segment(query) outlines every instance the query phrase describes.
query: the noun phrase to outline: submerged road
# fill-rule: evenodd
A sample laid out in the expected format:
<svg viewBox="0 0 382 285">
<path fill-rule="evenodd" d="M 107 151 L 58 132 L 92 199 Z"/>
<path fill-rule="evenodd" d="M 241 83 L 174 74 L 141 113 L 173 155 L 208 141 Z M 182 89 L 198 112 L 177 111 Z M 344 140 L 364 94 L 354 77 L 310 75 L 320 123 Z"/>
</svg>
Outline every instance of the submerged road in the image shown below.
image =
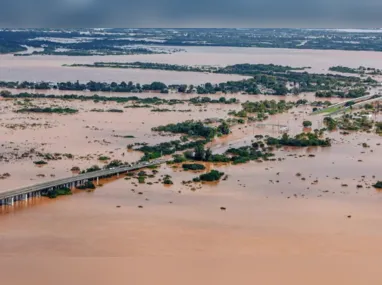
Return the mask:
<svg viewBox="0 0 382 285">
<path fill-rule="evenodd" d="M 81 174 L 67 178 L 59 179 L 42 183 L 32 185 L 16 189 L 10 190 L 0 191 L 0 205 L 8 204 L 12 205 L 14 201 L 22 200 L 26 200 L 31 197 L 40 196 L 42 192 L 48 191 L 60 187 L 64 187 L 73 188 L 79 185 L 86 183 L 87 181 L 96 179 L 98 181 L 99 178 L 115 175 L 126 172 L 136 170 L 150 166 L 157 165 L 164 163 L 167 160 L 155 160 L 150 162 L 144 162 L 129 166 L 118 167 L 102 170 Z"/>
</svg>

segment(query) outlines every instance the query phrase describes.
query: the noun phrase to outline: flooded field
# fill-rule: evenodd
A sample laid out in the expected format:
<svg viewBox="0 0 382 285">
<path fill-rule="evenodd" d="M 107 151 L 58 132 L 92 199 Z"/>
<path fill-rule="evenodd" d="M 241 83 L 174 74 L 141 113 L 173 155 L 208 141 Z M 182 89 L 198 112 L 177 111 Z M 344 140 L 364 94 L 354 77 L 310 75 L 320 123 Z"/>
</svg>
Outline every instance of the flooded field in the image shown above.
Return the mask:
<svg viewBox="0 0 382 285">
<path fill-rule="evenodd" d="M 161 81 L 167 84 L 200 84 L 208 82 L 215 83 L 224 82 L 230 80 L 238 80 L 245 77 L 231 75 L 217 74 L 209 74 L 190 72 L 173 72 L 169 71 L 126 69 L 104 68 L 100 69 L 79 67 L 75 68 L 63 67 L 62 64 L 91 64 L 98 61 L 109 62 L 132 62 L 137 61 L 192 65 L 207 65 L 222 66 L 241 63 L 289 65 L 295 67 L 311 67 L 307 72 L 327 73 L 329 67 L 337 65 L 352 67 L 366 66 L 382 69 L 382 54 L 375 52 L 334 51 L 277 49 L 251 48 L 212 47 L 187 47 L 185 52 L 170 54 L 136 55 L 120 56 L 37 56 L 17 57 L 10 55 L 0 55 L 0 80 L 7 81 L 67 81 L 74 81 L 78 80 L 82 82 L 92 81 L 112 82 L 130 81 L 142 83 L 150 83 L 154 81 Z"/>
<path fill-rule="evenodd" d="M 77 274 L 66 274 L 54 283 L 79 282 L 85 284 L 103 284 L 107 281 L 116 284 L 124 284 L 133 280 L 138 284 L 151 284 L 155 282 L 171 284 L 191 284 L 208 280 L 213 283 L 228 284 L 238 280 L 243 284 L 252 284 L 253 280 L 275 285 L 286 280 L 295 284 L 334 284 L 344 282 L 355 285 L 365 280 L 373 284 L 381 282 L 378 266 L 382 252 L 378 244 L 382 234 L 381 225 L 381 194 L 366 186 L 372 181 L 372 175 L 380 174 L 378 157 L 381 153 L 381 148 L 373 147 L 376 140 L 370 137 L 369 142 L 375 154 L 359 155 L 363 148 L 355 146 L 343 149 L 343 145 L 337 144 L 329 150 L 306 150 L 317 154 L 315 158 L 299 158 L 289 157 L 283 162 L 252 163 L 240 166 L 228 166 L 214 167 L 228 174 L 228 179 L 214 185 L 206 184 L 192 191 L 180 182 L 191 179 L 197 175 L 162 166 L 155 178 L 149 180 L 155 182 L 165 173 L 173 176 L 174 186 L 167 187 L 160 184 L 134 186 L 131 181 L 122 179 L 107 183 L 92 193 L 83 192 L 51 201 L 44 199 L 21 204 L 13 209 L 3 210 L 0 249 L 2 253 L 0 260 L 4 282 L 21 285 L 25 280 L 22 275 L 12 273 L 15 267 L 22 268 L 31 284 L 48 284 L 54 280 L 62 267 Z M 295 176 L 300 171 L 307 180 L 303 181 Z M 342 182 L 348 182 L 349 188 L 340 187 Z M 41 265 L 49 271 L 41 275 Z M 363 163 L 356 163 L 356 157 L 362 157 Z M 365 185 L 363 189 L 355 188 L 358 183 Z M 284 150 L 285 154 L 296 153 L 292 150 Z M 360 137 L 349 137 L 350 142 Z M 317 178 L 318 184 L 310 185 Z M 276 266 L 278 274 L 272 274 Z M 324 275 L 316 275 L 324 270 Z"/>
<path fill-rule="evenodd" d="M 382 194 L 371 185 L 382 178 L 382 138 L 375 133 L 351 132 L 347 135 L 334 131 L 325 133 L 332 141 L 332 147 L 281 148 L 274 151 L 277 160 L 231 165 L 205 163 L 206 171 L 214 169 L 224 172 L 228 178 L 217 183 L 186 183 L 201 173 L 182 170 L 180 166 L 161 165 L 155 175 L 142 184 L 126 177 L 101 181 L 102 186 L 93 191 L 77 191 L 72 195 L 55 199 L 37 198 L 0 208 L 0 271 L 4 284 L 101 284 L 235 284 L 346 284 L 381 284 L 380 268 L 382 252 L 379 242 L 382 237 Z M 312 92 L 296 96 L 277 96 L 229 94 L 224 97 L 240 99 L 238 104 L 192 104 L 160 105 L 155 107 L 168 108 L 171 112 L 152 112 L 152 108 L 125 108 L 133 103 L 102 102 L 50 99 L 0 99 L 0 174 L 9 173 L 9 177 L 0 180 L 0 192 L 14 188 L 74 175 L 70 168 L 77 166 L 84 169 L 93 165 L 105 165 L 97 158 L 104 156 L 129 162 L 137 161 L 143 153 L 128 150 L 126 145 L 142 142 L 152 145 L 176 139 L 180 135 L 162 135 L 150 129 L 159 125 L 211 118 L 227 119 L 229 111 L 239 111 L 244 101 L 277 100 L 295 101 L 299 99 L 316 100 Z M 379 53 L 356 52 L 333 51 L 218 48 L 190 48 L 186 52 L 164 55 L 113 57 L 22 57 L 0 56 L 0 80 L 89 80 L 112 81 L 131 80 L 144 83 L 154 81 L 194 83 L 230 80 L 203 74 L 132 70 L 82 69 L 60 67 L 65 63 L 91 63 L 95 61 L 149 61 L 183 64 L 201 64 L 270 63 L 297 66 L 312 66 L 312 71 L 323 71 L 333 65 L 382 67 Z M 266 121 L 234 125 L 229 135 L 216 138 L 207 145 L 216 153 L 222 153 L 230 147 L 250 145 L 256 135 L 281 136 L 280 126 L 287 126 L 291 136 L 307 130 L 301 125 L 305 119 L 312 122 L 311 130 L 324 128 L 322 116 L 311 116 L 312 106 L 294 107 L 285 113 L 271 116 Z M 16 113 L 21 107 L 32 105 L 43 107 L 65 107 L 77 109 L 78 113 L 65 115 L 55 114 Z M 143 93 L 100 93 L 104 96 L 137 96 L 141 98 L 189 99 L 199 95 Z M 38 153 L 60 153 L 63 159 L 51 160 L 43 167 L 34 165 Z M 89 92 L 37 91 L 46 94 L 94 94 Z M 170 175 L 174 185 L 162 185 L 164 175 Z M 381 113 L 374 115 L 376 121 L 382 121 Z M 124 112 L 106 112 L 111 109 L 118 109 Z M 15 94 L 24 90 L 9 90 Z M 208 96 L 215 99 L 223 95 Z M 334 103 L 342 99 L 330 99 Z"/>
</svg>

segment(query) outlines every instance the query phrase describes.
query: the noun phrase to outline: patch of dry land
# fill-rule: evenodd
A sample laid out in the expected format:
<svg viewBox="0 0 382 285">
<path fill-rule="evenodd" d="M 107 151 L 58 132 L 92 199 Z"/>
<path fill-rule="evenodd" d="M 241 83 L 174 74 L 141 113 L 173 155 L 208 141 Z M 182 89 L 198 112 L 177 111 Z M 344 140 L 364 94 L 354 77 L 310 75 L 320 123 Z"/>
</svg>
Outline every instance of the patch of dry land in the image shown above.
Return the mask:
<svg viewBox="0 0 382 285">
<path fill-rule="evenodd" d="M 143 142 L 149 146 L 180 139 L 185 143 L 203 139 L 186 134 L 151 130 L 157 127 L 193 120 L 222 132 L 222 119 L 229 125 L 230 134 L 218 134 L 204 146 L 210 148 L 214 157 L 219 154 L 227 156 L 233 163 L 216 163 L 209 161 L 190 161 L 206 166 L 202 171 L 184 171 L 181 163 L 163 164 L 155 169 L 149 169 L 101 181 L 102 186 L 90 191 L 72 189 L 73 194 L 52 199 L 42 197 L 0 208 L 0 269 L 2 284 L 114 284 L 256 284 L 335 285 L 382 284 L 380 271 L 382 248 L 379 244 L 382 238 L 382 195 L 373 185 L 382 178 L 382 139 L 374 122 L 382 121 L 382 116 L 375 105 L 370 129 L 353 131 L 340 128 L 354 119 L 338 118 L 338 126 L 331 131 L 327 130 L 322 115 L 310 115 L 313 108 L 311 101 L 319 100 L 309 93 L 296 96 L 226 95 L 241 101 L 234 103 L 194 103 L 189 100 L 199 95 L 161 94 L 111 94 L 107 96 L 136 96 L 143 98 L 177 99 L 183 102 L 150 104 L 138 100 L 120 103 L 114 101 L 68 100 L 45 98 L 1 98 L 0 103 L 0 191 L 70 176 L 88 168 L 94 165 L 103 167 L 114 160 L 130 163 L 140 160 L 145 153 L 137 150 Z M 243 114 L 244 102 L 260 103 L 269 100 L 285 100 L 290 103 L 305 98 L 306 104 L 294 104 L 280 113 L 263 116 L 256 112 Z M 268 136 L 281 139 L 284 132 L 290 137 L 303 133 L 315 133 L 322 144 L 329 138 L 331 146 L 277 146 L 268 141 Z M 241 146 L 262 151 L 261 156 L 243 161 L 234 160 Z M 212 171 L 225 172 L 220 180 L 213 182 L 192 182 L 198 175 Z M 37 109 L 51 108 L 56 112 L 30 112 Z M 310 121 L 312 126 L 304 129 L 302 121 Z M 209 95 L 215 100 L 224 95 Z M 341 99 L 319 99 L 337 102 Z M 34 59 L 28 59 L 33 68 Z M 171 154 L 164 156 L 172 161 Z M 273 154 L 266 159 L 265 153 Z"/>
</svg>

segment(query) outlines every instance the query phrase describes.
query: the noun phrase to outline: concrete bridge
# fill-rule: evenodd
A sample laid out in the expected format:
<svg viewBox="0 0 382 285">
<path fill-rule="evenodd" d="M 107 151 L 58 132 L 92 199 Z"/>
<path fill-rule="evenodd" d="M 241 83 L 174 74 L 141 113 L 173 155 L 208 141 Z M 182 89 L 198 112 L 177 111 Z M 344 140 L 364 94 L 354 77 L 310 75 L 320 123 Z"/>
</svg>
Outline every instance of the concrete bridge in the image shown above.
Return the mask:
<svg viewBox="0 0 382 285">
<path fill-rule="evenodd" d="M 312 112 L 311 115 L 328 113 L 329 112 L 335 113 L 344 109 L 340 107 L 349 108 L 344 106 L 348 103 L 351 102 L 355 103 L 355 105 L 357 105 L 361 103 L 366 103 L 373 102 L 376 100 L 381 100 L 382 96 L 381 94 L 370 94 L 372 95 L 367 95 L 360 97 L 351 99 L 334 104 L 331 105 L 325 108 Z M 338 110 L 334 109 L 338 107 Z"/>
<path fill-rule="evenodd" d="M 102 170 L 81 174 L 74 176 L 70 177 L 37 184 L 24 187 L 16 189 L 0 192 L 0 205 L 13 205 L 17 201 L 26 200 L 33 197 L 39 197 L 43 194 L 45 194 L 50 191 L 64 187 L 73 188 L 84 184 L 89 181 L 95 180 L 97 185 L 98 185 L 100 178 L 116 175 L 130 171 L 136 170 L 150 166 L 162 164 L 166 160 L 155 160 L 150 162 L 144 162 L 129 166 L 123 166 Z"/>
</svg>

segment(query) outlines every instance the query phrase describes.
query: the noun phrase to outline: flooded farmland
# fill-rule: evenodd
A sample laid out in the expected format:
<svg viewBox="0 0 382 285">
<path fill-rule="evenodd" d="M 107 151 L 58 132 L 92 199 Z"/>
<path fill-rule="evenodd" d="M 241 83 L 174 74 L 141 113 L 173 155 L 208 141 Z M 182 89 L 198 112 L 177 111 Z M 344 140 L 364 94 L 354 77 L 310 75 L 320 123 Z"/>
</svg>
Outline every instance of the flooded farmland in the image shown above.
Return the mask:
<svg viewBox="0 0 382 285">
<path fill-rule="evenodd" d="M 185 52 L 170 54 L 136 55 L 120 56 L 38 56 L 16 57 L 12 55 L 0 55 L 0 79 L 6 81 L 51 81 L 55 82 L 64 81 L 76 81 L 85 82 L 90 81 L 113 82 L 130 81 L 142 83 L 150 83 L 154 81 L 160 81 L 169 84 L 200 84 L 208 82 L 218 83 L 230 80 L 238 80 L 245 77 L 235 75 L 198 73 L 194 72 L 175 72 L 169 71 L 105 68 L 99 69 L 80 67 L 63 67 L 64 64 L 91 64 L 95 62 L 133 62 L 138 61 L 185 65 L 201 65 L 224 66 L 242 63 L 287 65 L 297 67 L 311 67 L 307 72 L 327 73 L 330 66 L 339 65 L 356 68 L 362 66 L 372 67 L 382 69 L 382 56 L 379 52 L 356 51 L 336 51 L 277 49 L 253 48 L 207 47 L 187 47 Z"/>
<path fill-rule="evenodd" d="M 127 176 L 105 180 L 93 191 L 75 191 L 72 195 L 50 199 L 43 197 L 21 202 L 12 207 L 0 207 L 0 270 L 4 284 L 137 284 L 283 284 L 380 284 L 379 263 L 382 258 L 382 250 L 379 244 L 382 234 L 382 194 L 371 185 L 382 178 L 382 137 L 372 132 L 351 132 L 345 135 L 338 130 L 325 132 L 325 136 L 332 139 L 332 147 L 282 147 L 274 150 L 276 161 L 253 161 L 237 165 L 205 163 L 206 171 L 214 169 L 224 172 L 227 179 L 212 183 L 184 183 L 198 176 L 200 172 L 184 171 L 180 165 L 161 165 L 155 174 L 142 184 Z M 166 134 L 152 131 L 153 127 L 190 120 L 223 119 L 233 118 L 227 113 L 240 111 L 245 101 L 277 100 L 295 101 L 305 99 L 311 102 L 317 100 L 312 92 L 296 96 L 246 95 L 240 94 L 208 95 L 216 99 L 222 96 L 239 99 L 238 104 L 162 104 L 154 108 L 170 109 L 165 112 L 153 112 L 151 108 L 124 108 L 134 103 L 98 102 L 87 100 L 33 99 L 0 99 L 0 174 L 9 173 L 9 177 L 0 180 L 0 192 L 15 188 L 74 175 L 71 170 L 75 165 L 82 170 L 95 164 L 103 166 L 100 156 L 131 162 L 139 160 L 143 153 L 127 149 L 127 145 L 142 142 L 152 145 L 180 138 L 180 135 Z M 112 81 L 130 80 L 145 83 L 157 80 L 169 83 L 191 83 L 218 82 L 243 78 L 237 76 L 139 70 L 118 70 L 62 67 L 61 64 L 90 63 L 97 61 L 143 61 L 188 64 L 220 65 L 242 63 L 270 63 L 297 66 L 311 66 L 314 72 L 326 72 L 328 67 L 336 64 L 357 67 L 361 65 L 379 67 L 381 54 L 373 52 L 357 52 L 356 62 L 353 52 L 342 51 L 218 48 L 190 48 L 186 52 L 167 55 L 139 55 L 119 57 L 75 57 L 41 56 L 21 57 L 0 56 L 0 80 L 85 81 L 89 80 Z M 280 126 L 286 126 L 291 136 L 307 131 L 302 121 L 312 121 L 311 130 L 324 128 L 322 115 L 312 116 L 312 105 L 302 105 L 270 117 L 262 122 L 248 122 L 232 126 L 230 134 L 216 138 L 208 144 L 214 153 L 223 153 L 229 148 L 253 144 L 256 135 L 282 136 Z M 199 96 L 195 94 L 121 93 L 99 92 L 99 95 L 147 98 L 155 97 L 187 100 Z M 15 111 L 26 106 L 73 108 L 79 111 L 74 114 L 19 113 Z M 40 166 L 34 165 L 38 153 L 72 154 Z M 35 91 L 47 94 L 94 94 L 90 92 Z M 163 185 L 162 181 L 167 174 L 172 177 L 173 185 Z M 380 112 L 372 118 L 381 122 L 382 116 Z M 336 103 L 345 99 L 324 99 Z M 124 112 L 106 112 L 117 108 Z"/>
</svg>

